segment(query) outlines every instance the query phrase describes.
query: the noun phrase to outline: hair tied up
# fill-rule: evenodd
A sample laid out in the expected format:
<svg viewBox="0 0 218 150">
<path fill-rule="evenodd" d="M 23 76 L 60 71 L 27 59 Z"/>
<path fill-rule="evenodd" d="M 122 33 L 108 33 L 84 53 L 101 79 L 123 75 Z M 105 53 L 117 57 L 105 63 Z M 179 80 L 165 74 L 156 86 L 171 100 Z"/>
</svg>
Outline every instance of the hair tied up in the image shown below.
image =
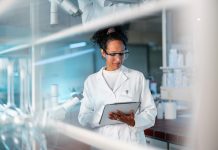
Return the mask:
<svg viewBox="0 0 218 150">
<path fill-rule="evenodd" d="M 107 35 L 111 33 L 115 32 L 115 28 L 109 28 L 107 32 Z"/>
</svg>

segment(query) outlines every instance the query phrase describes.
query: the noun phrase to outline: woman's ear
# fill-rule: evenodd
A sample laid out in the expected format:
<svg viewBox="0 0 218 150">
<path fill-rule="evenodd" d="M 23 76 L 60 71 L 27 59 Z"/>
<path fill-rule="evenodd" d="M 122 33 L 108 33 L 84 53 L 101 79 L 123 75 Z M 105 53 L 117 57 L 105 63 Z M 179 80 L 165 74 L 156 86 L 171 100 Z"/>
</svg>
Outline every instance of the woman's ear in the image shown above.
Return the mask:
<svg viewBox="0 0 218 150">
<path fill-rule="evenodd" d="M 101 50 L 101 54 L 103 58 L 106 58 L 106 54 L 102 48 Z"/>
</svg>

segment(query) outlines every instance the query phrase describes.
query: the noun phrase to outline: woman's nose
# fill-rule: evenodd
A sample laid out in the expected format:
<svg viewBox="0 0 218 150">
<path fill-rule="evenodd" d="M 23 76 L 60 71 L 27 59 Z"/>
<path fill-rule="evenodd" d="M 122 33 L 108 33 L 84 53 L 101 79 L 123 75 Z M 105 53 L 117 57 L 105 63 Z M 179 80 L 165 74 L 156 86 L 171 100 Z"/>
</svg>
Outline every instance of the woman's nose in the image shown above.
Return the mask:
<svg viewBox="0 0 218 150">
<path fill-rule="evenodd" d="M 115 55 L 115 58 L 116 62 L 121 62 L 122 61 L 122 57 L 119 55 Z"/>
</svg>

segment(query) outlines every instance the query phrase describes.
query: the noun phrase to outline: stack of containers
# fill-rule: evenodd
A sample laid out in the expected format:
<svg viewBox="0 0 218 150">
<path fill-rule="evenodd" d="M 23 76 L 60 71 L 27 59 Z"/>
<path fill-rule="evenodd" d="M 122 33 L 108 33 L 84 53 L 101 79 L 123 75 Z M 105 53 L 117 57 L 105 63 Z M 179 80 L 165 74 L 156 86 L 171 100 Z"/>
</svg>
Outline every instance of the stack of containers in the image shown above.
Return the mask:
<svg viewBox="0 0 218 150">
<path fill-rule="evenodd" d="M 51 97 L 50 101 L 51 99 L 51 104 L 52 108 L 53 108 L 58 105 L 58 85 L 56 84 L 52 84 L 51 87 L 51 94 L 50 97 L 51 95 L 50 99 Z"/>
<path fill-rule="evenodd" d="M 163 74 L 165 76 L 166 80 L 164 83 L 165 86 L 169 88 L 187 88 L 190 84 L 190 79 L 189 81 L 190 76 L 189 75 L 189 71 L 186 71 L 191 67 L 192 61 L 192 55 L 190 51 L 185 51 L 182 49 L 173 48 L 169 50 L 168 61 L 168 66 L 166 70 L 162 70 L 164 71 Z M 166 101 L 164 104 L 164 109 L 165 119 L 176 119 L 176 100 L 171 100 L 173 99 Z"/>
</svg>

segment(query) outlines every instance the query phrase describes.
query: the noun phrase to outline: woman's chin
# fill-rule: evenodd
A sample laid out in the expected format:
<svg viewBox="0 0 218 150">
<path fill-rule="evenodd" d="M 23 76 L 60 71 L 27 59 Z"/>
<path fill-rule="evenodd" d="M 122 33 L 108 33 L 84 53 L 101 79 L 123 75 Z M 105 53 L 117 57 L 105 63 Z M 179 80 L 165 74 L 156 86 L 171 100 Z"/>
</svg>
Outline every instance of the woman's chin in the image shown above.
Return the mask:
<svg viewBox="0 0 218 150">
<path fill-rule="evenodd" d="M 119 69 L 121 65 L 119 64 L 113 66 L 113 70 L 115 70 Z"/>
</svg>

